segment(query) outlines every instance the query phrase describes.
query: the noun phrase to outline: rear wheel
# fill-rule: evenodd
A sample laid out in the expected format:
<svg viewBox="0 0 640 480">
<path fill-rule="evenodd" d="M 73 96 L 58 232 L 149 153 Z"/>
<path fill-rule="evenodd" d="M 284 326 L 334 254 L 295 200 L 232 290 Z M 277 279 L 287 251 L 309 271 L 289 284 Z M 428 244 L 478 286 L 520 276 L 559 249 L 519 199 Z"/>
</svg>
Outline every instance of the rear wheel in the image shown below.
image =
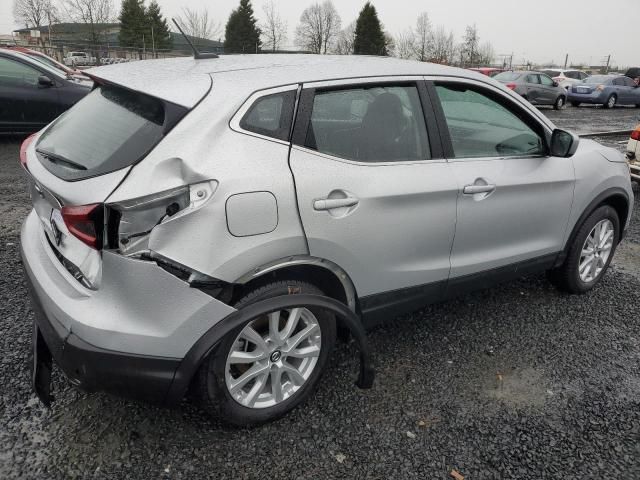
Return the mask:
<svg viewBox="0 0 640 480">
<path fill-rule="evenodd" d="M 565 97 L 563 96 L 559 96 L 556 100 L 554 104 L 554 108 L 555 110 L 559 110 L 563 108 L 565 104 Z"/>
<path fill-rule="evenodd" d="M 612 207 L 605 205 L 597 209 L 587 218 L 578 231 L 569 249 L 566 260 L 562 266 L 549 272 L 548 277 L 559 289 L 572 293 L 582 294 L 590 290 L 601 280 L 612 260 L 619 238 L 619 218 L 616 212 Z"/>
<path fill-rule="evenodd" d="M 615 94 L 613 94 L 609 96 L 606 102 L 603 106 L 604 106 L 604 108 L 610 109 L 615 107 L 617 100 L 617 98 Z"/>
<path fill-rule="evenodd" d="M 197 398 L 203 408 L 226 422 L 241 426 L 255 425 L 277 419 L 305 401 L 313 392 L 322 373 L 335 343 L 336 335 L 335 318 L 331 314 L 310 307 L 287 309 L 253 319 L 227 335 L 214 353 L 207 358 L 200 369 L 196 380 Z M 300 281 L 281 281 L 271 283 L 248 293 L 234 306 L 239 309 L 254 302 L 278 296 L 294 293 L 325 295 L 314 285 Z"/>
</svg>

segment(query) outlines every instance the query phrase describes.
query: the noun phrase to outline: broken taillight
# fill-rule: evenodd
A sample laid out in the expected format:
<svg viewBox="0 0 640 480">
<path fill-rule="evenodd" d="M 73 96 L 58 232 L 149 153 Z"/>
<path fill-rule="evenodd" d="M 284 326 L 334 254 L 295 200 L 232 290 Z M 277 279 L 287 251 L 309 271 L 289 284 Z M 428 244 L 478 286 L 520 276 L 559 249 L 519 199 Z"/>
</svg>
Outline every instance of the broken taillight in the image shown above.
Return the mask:
<svg viewBox="0 0 640 480">
<path fill-rule="evenodd" d="M 638 141 L 640 141 L 640 126 L 638 126 L 631 134 L 631 139 Z"/>
<path fill-rule="evenodd" d="M 103 245 L 104 217 L 104 205 L 100 203 L 94 204 L 78 206 L 63 206 L 61 210 L 62 217 L 69 232 L 75 237 L 90 247 L 96 250 L 101 250 Z"/>
<path fill-rule="evenodd" d="M 22 143 L 20 148 L 19 155 L 20 162 L 23 167 L 23 168 L 27 169 L 27 153 L 26 153 L 29 146 L 33 141 L 36 134 L 34 133 L 25 139 Z"/>
</svg>

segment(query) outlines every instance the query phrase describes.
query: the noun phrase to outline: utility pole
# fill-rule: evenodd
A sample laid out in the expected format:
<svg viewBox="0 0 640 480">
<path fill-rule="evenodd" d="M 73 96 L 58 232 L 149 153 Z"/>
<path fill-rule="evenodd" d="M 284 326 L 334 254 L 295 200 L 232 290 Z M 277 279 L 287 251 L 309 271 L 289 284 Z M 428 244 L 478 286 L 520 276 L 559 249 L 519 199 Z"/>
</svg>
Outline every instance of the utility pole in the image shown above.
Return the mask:
<svg viewBox="0 0 640 480">
<path fill-rule="evenodd" d="M 567 69 L 568 59 L 568 52 L 565 57 L 564 67 L 565 71 Z"/>
<path fill-rule="evenodd" d="M 607 56 L 606 69 L 605 74 L 608 74 L 609 70 L 610 62 L 611 55 L 610 54 Z"/>
<path fill-rule="evenodd" d="M 154 32 L 153 25 L 151 25 L 152 46 L 152 50 L 153 58 L 156 58 L 155 49 L 155 45 Z"/>
</svg>

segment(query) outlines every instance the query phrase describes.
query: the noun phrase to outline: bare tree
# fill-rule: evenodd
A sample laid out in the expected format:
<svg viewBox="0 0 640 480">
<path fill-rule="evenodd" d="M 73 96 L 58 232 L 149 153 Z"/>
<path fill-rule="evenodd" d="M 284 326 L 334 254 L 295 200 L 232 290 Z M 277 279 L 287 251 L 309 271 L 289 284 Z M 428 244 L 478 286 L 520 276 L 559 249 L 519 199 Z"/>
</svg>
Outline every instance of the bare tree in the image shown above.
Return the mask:
<svg viewBox="0 0 640 480">
<path fill-rule="evenodd" d="M 489 66 L 493 63 L 496 56 L 494 47 L 490 42 L 486 41 L 481 44 L 478 49 L 478 62 L 482 65 Z"/>
<path fill-rule="evenodd" d="M 416 59 L 422 62 L 428 62 L 431 52 L 432 26 L 427 13 L 423 12 L 417 18 L 414 36 L 415 37 L 414 48 L 414 55 Z"/>
<path fill-rule="evenodd" d="M 263 10 L 265 15 L 265 19 L 262 23 L 261 28 L 263 39 L 263 44 L 268 48 L 275 52 L 286 41 L 287 33 L 287 22 L 282 19 L 273 0 L 272 0 L 263 6 Z"/>
<path fill-rule="evenodd" d="M 177 19 L 185 34 L 196 39 L 213 39 L 220 38 L 222 33 L 222 26 L 220 22 L 216 22 L 210 17 L 207 9 L 197 10 L 183 7 L 182 12 Z"/>
<path fill-rule="evenodd" d="M 454 62 L 455 50 L 455 40 L 453 32 L 447 33 L 443 26 L 440 26 L 433 31 L 432 40 L 432 50 L 430 58 L 430 61 L 442 64 L 450 64 Z"/>
<path fill-rule="evenodd" d="M 29 27 L 38 28 L 46 24 L 50 25 L 57 17 L 57 12 L 53 0 L 14 0 L 13 9 L 13 13 L 16 23 L 24 24 L 27 28 Z M 40 42 L 44 47 L 44 41 L 40 38 Z"/>
<path fill-rule="evenodd" d="M 354 53 L 354 46 L 356 31 L 356 23 L 357 22 L 353 21 L 344 29 L 340 32 L 335 43 L 334 53 L 341 55 L 350 55 Z"/>
<path fill-rule="evenodd" d="M 394 43 L 393 56 L 403 59 L 410 59 L 414 58 L 415 46 L 415 35 L 413 30 L 408 30 L 395 36 Z"/>
<path fill-rule="evenodd" d="M 327 0 L 323 3 L 316 2 L 304 10 L 300 19 L 300 23 L 296 29 L 296 44 L 305 49 L 318 54 L 322 53 L 326 54 L 332 46 L 340 31 L 341 20 L 331 0 Z"/>
<path fill-rule="evenodd" d="M 479 47 L 479 38 L 476 25 L 468 25 L 465 34 L 460 48 L 461 67 L 479 65 L 478 53 Z"/>
<path fill-rule="evenodd" d="M 64 0 L 62 6 L 70 20 L 79 23 L 86 24 L 87 39 L 92 45 L 93 55 L 97 60 L 99 56 L 98 46 L 103 39 L 104 41 L 105 24 L 115 21 L 116 15 L 112 0 Z"/>
</svg>

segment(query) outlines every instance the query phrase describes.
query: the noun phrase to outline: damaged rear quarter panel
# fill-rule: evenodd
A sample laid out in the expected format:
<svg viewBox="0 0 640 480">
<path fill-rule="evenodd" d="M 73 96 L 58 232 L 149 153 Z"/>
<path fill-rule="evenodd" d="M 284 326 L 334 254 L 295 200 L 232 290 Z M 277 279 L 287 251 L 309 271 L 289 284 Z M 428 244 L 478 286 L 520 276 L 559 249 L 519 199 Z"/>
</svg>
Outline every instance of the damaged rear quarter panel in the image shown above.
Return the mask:
<svg viewBox="0 0 640 480">
<path fill-rule="evenodd" d="M 196 271 L 230 283 L 263 264 L 285 256 L 309 253 L 298 215 L 293 179 L 288 166 L 289 146 L 230 130 L 229 121 L 239 107 L 252 92 L 247 92 L 237 97 L 225 95 L 225 91 L 238 91 L 234 86 L 214 77 L 212 92 L 173 129 L 171 133 L 135 168 L 111 197 L 108 202 L 122 201 L 204 181 L 216 181 L 217 187 L 212 198 L 200 208 L 186 215 L 179 215 L 155 227 L 150 236 L 149 247 L 153 252 Z M 233 236 L 228 230 L 225 206 L 228 198 L 237 194 L 258 191 L 271 193 L 276 198 L 278 223 L 276 228 L 269 233 L 240 237 Z"/>
</svg>

